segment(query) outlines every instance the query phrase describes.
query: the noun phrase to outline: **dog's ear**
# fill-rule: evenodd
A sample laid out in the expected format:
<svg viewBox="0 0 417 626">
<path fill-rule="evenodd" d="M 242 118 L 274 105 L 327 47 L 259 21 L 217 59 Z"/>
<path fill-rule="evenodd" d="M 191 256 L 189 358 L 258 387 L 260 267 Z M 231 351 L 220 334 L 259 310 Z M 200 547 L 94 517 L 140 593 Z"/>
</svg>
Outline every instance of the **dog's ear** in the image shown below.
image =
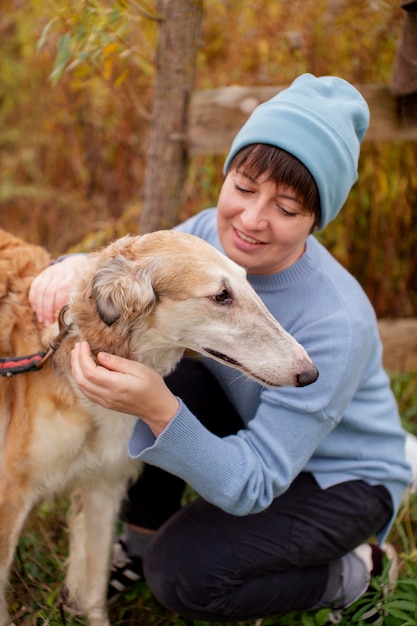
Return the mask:
<svg viewBox="0 0 417 626">
<path fill-rule="evenodd" d="M 111 327 L 119 318 L 128 319 L 142 315 L 146 315 L 152 310 L 156 300 L 156 296 L 152 286 L 150 275 L 146 268 L 138 270 L 133 263 L 122 256 L 118 256 L 107 261 L 98 269 L 93 278 L 92 285 L 92 293 L 100 319 L 107 325 Z"/>
</svg>

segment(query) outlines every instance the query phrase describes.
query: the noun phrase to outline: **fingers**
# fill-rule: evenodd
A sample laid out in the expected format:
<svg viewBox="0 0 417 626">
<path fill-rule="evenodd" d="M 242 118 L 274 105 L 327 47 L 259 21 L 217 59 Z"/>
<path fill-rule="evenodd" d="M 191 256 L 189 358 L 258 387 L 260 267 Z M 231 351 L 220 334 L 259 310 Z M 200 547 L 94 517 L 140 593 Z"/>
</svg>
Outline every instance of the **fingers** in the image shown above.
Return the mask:
<svg viewBox="0 0 417 626">
<path fill-rule="evenodd" d="M 29 292 L 29 301 L 31 306 L 34 311 L 39 322 L 45 325 L 49 325 L 55 321 L 61 308 L 67 304 L 72 286 L 74 280 L 85 255 L 71 255 L 62 261 L 48 267 L 35 278 L 32 283 Z"/>
<path fill-rule="evenodd" d="M 66 296 L 60 289 L 60 282 L 55 269 L 56 266 L 51 266 L 46 269 L 37 277 L 32 282 L 29 293 L 29 302 L 36 315 L 39 322 L 49 326 L 56 318 L 61 302 L 66 300 Z"/>
<path fill-rule="evenodd" d="M 97 356 L 98 362 L 104 367 L 109 370 L 116 371 L 122 373 L 131 375 L 140 378 L 140 368 L 144 366 L 128 359 L 115 355 L 105 352 L 99 352 Z"/>
<path fill-rule="evenodd" d="M 96 364 L 91 354 L 90 348 L 88 342 L 81 342 L 75 344 L 71 353 L 71 363 L 73 375 L 76 381 L 79 386 L 87 389 L 102 386 L 100 385 L 106 384 L 106 374 L 109 370 Z"/>
<path fill-rule="evenodd" d="M 89 392 L 100 390 L 99 394 L 110 397 L 115 405 L 118 401 L 118 396 L 125 396 L 126 401 L 129 394 L 129 388 L 139 388 L 143 385 L 149 384 L 149 379 L 154 377 L 160 379 L 159 375 L 150 368 L 138 362 L 105 352 L 100 352 L 97 357 L 98 365 L 92 357 L 89 344 L 85 342 L 81 342 L 74 345 L 71 355 L 71 362 L 73 375 L 80 388 Z"/>
<path fill-rule="evenodd" d="M 122 409 L 127 410 L 125 405 L 128 398 L 128 389 L 132 382 L 132 377 L 140 380 L 135 370 L 140 369 L 141 365 L 114 355 L 103 353 L 99 354 L 101 364 L 97 365 L 91 354 L 88 342 L 81 342 L 74 345 L 71 355 L 72 373 L 77 384 L 83 393 L 90 399 L 109 408 Z"/>
<path fill-rule="evenodd" d="M 87 398 L 108 408 L 111 407 L 106 398 L 111 381 L 108 380 L 109 371 L 104 368 L 97 365 L 92 357 L 88 343 L 83 342 L 75 344 L 71 354 L 71 364 L 73 376 L 78 386 L 82 392 Z"/>
<path fill-rule="evenodd" d="M 90 400 L 106 408 L 141 417 L 149 426 L 157 437 L 178 411 L 179 401 L 168 389 L 162 377 L 154 370 L 141 363 L 106 353 L 99 353 L 99 365 L 92 358 L 88 343 L 82 342 L 74 346 L 71 356 L 72 373 L 77 384 L 82 393 Z"/>
</svg>

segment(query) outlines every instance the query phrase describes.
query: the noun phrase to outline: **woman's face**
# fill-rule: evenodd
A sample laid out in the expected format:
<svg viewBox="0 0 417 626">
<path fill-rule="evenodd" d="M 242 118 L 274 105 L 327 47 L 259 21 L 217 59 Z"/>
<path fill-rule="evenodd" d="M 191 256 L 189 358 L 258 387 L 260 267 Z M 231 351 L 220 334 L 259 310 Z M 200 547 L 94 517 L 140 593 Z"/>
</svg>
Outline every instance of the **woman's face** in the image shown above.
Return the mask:
<svg viewBox="0 0 417 626">
<path fill-rule="evenodd" d="M 284 270 L 293 264 L 303 255 L 307 238 L 313 228 L 315 219 L 314 215 L 305 213 L 305 209 L 290 187 L 275 184 L 264 175 L 254 180 L 242 172 L 232 170 L 227 174 L 219 196 L 217 221 L 219 237 L 224 250 L 229 258 L 247 269 L 248 273 L 265 275 Z"/>
</svg>

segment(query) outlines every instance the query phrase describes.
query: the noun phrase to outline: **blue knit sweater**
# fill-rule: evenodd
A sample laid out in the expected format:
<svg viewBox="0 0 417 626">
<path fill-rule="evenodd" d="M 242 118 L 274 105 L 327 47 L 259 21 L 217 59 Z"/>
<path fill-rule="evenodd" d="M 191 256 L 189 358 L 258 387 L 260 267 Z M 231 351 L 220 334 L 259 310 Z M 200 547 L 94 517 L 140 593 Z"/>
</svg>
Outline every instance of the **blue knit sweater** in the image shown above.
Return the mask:
<svg viewBox="0 0 417 626">
<path fill-rule="evenodd" d="M 249 275 L 248 280 L 275 317 L 306 349 L 320 372 L 318 382 L 303 388 L 267 389 L 228 367 L 209 359 L 204 362 L 215 376 L 247 426 L 235 435 L 219 438 L 206 430 L 184 404 L 164 431 L 157 439 L 139 418 L 129 443 L 129 454 L 181 477 L 206 500 L 232 514 L 245 515 L 266 509 L 273 499 L 283 493 L 301 470 L 312 472 L 321 487 L 325 488 L 344 481 L 361 479 L 371 484 L 384 484 L 391 495 L 396 512 L 410 478 L 410 469 L 404 458 L 404 436 L 388 377 L 381 364 L 382 349 L 373 308 L 359 284 L 314 237 L 309 236 L 305 255 L 285 271 L 265 276 Z M 178 230 L 193 233 L 222 250 L 216 228 L 216 209 L 207 209 L 179 226 Z M 389 530 L 389 524 L 377 537 L 382 541 Z"/>
</svg>

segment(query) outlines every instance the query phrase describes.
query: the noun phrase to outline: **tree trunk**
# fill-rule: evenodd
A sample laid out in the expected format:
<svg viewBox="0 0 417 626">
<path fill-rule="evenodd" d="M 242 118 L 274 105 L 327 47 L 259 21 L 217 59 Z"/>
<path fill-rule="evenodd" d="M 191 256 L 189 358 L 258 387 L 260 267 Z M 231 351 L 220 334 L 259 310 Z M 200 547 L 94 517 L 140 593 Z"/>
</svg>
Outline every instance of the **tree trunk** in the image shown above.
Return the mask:
<svg viewBox="0 0 417 626">
<path fill-rule="evenodd" d="M 203 11 L 203 0 L 158 0 L 158 12 L 161 21 L 158 34 L 157 55 L 157 69 L 153 109 L 146 163 L 143 206 L 138 232 L 144 233 L 163 228 L 170 228 L 175 225 L 180 207 L 187 166 L 186 129 L 190 98 L 194 83 L 197 48 L 199 44 Z"/>
</svg>

